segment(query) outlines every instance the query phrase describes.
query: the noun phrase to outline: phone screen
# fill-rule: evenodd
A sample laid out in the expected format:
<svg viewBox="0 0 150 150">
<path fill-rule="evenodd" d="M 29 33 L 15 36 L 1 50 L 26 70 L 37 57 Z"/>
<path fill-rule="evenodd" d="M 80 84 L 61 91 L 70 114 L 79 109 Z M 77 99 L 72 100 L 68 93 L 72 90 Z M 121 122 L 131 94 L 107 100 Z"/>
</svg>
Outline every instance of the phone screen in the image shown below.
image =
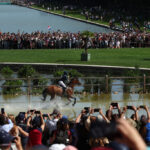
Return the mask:
<svg viewBox="0 0 150 150">
<path fill-rule="evenodd" d="M 1 108 L 1 113 L 4 114 L 4 108 Z"/>
</svg>

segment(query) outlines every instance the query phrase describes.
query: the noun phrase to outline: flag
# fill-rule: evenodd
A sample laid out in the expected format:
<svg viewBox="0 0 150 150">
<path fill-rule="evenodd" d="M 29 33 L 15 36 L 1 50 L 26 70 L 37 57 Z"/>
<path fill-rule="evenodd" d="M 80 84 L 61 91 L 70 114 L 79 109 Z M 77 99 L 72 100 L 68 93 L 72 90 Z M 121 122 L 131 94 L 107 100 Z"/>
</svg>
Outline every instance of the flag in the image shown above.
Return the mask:
<svg viewBox="0 0 150 150">
<path fill-rule="evenodd" d="M 51 26 L 48 26 L 48 30 L 51 30 Z"/>
</svg>

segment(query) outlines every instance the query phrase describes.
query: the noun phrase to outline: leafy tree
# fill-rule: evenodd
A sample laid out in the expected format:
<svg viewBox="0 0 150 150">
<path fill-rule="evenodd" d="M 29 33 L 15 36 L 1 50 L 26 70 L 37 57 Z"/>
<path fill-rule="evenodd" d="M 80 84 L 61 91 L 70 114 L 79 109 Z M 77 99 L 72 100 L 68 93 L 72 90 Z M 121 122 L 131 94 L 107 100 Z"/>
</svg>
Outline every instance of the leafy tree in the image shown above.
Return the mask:
<svg viewBox="0 0 150 150">
<path fill-rule="evenodd" d="M 7 66 L 8 67 L 3 67 L 1 70 L 2 75 L 7 78 L 12 76 L 13 72 L 14 74 L 13 70 L 12 70 Z"/>
<path fill-rule="evenodd" d="M 22 87 L 23 81 L 21 80 L 9 80 L 5 81 L 5 83 L 3 83 L 4 88 L 3 86 L 2 89 L 3 94 L 14 94 L 19 93 L 23 90 L 21 90 L 21 85 Z"/>
<path fill-rule="evenodd" d="M 83 74 L 74 69 L 70 69 L 72 70 L 59 70 L 54 73 L 54 77 L 59 77 L 64 73 L 62 72 L 67 71 L 70 77 L 82 77 L 83 75 Z"/>
<path fill-rule="evenodd" d="M 35 76 L 36 72 L 34 68 L 33 67 L 29 65 L 26 65 L 22 67 L 18 72 L 18 76 L 21 77 L 26 77 L 30 76 L 31 77 Z"/>
</svg>

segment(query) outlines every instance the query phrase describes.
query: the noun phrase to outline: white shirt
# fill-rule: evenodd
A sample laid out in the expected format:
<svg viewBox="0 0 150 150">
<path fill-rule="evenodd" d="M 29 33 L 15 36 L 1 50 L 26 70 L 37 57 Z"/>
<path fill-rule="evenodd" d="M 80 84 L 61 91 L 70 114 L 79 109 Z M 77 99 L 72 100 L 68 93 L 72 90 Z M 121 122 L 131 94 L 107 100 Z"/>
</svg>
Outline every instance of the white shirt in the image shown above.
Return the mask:
<svg viewBox="0 0 150 150">
<path fill-rule="evenodd" d="M 53 120 L 47 120 L 46 123 L 46 127 L 49 131 L 49 134 L 53 133 L 51 132 L 57 129 L 57 123 L 59 119 L 55 119 Z"/>
<path fill-rule="evenodd" d="M 2 129 L 6 131 L 7 132 L 8 132 L 12 129 L 13 125 L 12 121 L 9 119 L 8 120 L 8 124 L 7 124 L 0 126 L 0 131 Z"/>
</svg>

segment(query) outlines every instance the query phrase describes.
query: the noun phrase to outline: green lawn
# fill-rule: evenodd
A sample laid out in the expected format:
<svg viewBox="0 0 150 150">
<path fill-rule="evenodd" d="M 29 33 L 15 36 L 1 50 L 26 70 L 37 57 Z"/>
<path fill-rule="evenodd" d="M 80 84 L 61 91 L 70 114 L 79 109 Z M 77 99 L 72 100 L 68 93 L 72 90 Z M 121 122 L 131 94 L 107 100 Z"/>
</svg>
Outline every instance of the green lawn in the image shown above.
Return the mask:
<svg viewBox="0 0 150 150">
<path fill-rule="evenodd" d="M 131 66 L 135 67 L 136 66 L 150 68 L 150 49 L 148 48 L 125 48 L 123 49 L 88 49 L 88 51 L 91 55 L 91 61 L 87 62 L 83 61 L 80 61 L 81 54 L 83 50 L 77 50 L 71 49 L 73 50 L 66 49 L 62 49 L 54 50 L 50 49 L 36 50 L 37 49 L 31 50 L 0 50 L 0 62 L 22 62 L 41 63 L 46 63 L 75 64 L 83 64 L 102 65 L 122 66 Z"/>
</svg>

